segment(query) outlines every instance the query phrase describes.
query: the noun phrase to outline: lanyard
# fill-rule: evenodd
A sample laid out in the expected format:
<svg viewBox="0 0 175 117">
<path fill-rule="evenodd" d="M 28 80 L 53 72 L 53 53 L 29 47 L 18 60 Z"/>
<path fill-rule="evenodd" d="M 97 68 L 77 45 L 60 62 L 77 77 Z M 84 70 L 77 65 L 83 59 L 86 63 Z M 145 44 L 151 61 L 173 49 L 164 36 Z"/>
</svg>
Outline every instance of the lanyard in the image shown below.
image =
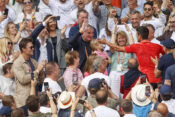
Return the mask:
<svg viewBox="0 0 175 117">
<path fill-rule="evenodd" d="M 121 64 L 125 63 L 124 62 L 125 54 L 123 51 L 123 55 Z M 118 65 L 120 62 L 120 51 L 118 54 Z"/>
</svg>

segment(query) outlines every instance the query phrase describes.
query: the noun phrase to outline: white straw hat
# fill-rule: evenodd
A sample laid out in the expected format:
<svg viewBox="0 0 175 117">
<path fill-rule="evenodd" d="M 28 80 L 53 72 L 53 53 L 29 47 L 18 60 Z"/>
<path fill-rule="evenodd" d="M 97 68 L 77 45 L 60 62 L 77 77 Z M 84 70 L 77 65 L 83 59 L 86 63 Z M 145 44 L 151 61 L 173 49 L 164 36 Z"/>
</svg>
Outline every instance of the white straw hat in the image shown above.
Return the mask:
<svg viewBox="0 0 175 117">
<path fill-rule="evenodd" d="M 138 85 L 132 88 L 131 96 L 132 100 L 136 105 L 141 106 L 145 106 L 147 105 L 152 101 L 148 98 L 147 97 L 145 94 L 145 90 L 147 85 L 141 84 L 139 85 Z"/>
<path fill-rule="evenodd" d="M 73 102 L 74 96 L 73 97 L 72 93 L 65 91 L 63 91 L 60 96 L 57 102 L 58 102 L 58 106 L 62 109 L 64 109 L 69 108 L 72 104 L 72 100 Z"/>
</svg>

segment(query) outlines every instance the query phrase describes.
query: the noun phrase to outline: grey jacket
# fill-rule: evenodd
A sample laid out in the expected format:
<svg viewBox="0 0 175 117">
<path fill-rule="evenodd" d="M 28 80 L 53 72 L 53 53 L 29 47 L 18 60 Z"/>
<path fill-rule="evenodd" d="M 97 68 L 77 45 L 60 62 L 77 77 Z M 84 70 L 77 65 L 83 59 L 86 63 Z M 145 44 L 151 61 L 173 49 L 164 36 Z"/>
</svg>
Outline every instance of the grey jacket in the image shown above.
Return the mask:
<svg viewBox="0 0 175 117">
<path fill-rule="evenodd" d="M 63 39 L 61 37 L 61 32 L 60 34 L 61 30 L 57 30 L 56 32 L 57 36 L 57 39 L 56 52 L 58 60 L 58 64 L 60 68 L 61 69 L 65 69 L 66 67 L 65 59 L 65 55 L 69 48 L 68 47 L 68 39 L 67 38 Z M 53 44 L 51 38 L 48 39 L 49 41 L 52 45 L 53 47 Z M 54 57 L 54 48 L 53 50 L 53 59 Z"/>
</svg>

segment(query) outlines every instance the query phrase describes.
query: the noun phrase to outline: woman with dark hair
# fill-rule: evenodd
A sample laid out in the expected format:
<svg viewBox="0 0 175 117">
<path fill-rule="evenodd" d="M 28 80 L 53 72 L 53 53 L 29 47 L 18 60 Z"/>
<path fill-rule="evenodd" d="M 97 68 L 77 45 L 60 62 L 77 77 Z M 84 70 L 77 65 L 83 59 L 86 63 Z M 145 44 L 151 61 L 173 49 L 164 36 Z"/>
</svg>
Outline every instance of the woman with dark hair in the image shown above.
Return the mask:
<svg viewBox="0 0 175 117">
<path fill-rule="evenodd" d="M 55 19 L 56 18 L 52 18 L 47 25 L 48 35 L 49 36 L 48 41 L 52 44 L 53 48 L 53 57 L 54 61 L 58 63 L 60 70 L 61 75 L 63 75 L 64 72 L 66 68 L 65 55 L 69 48 L 68 47 L 68 40 L 65 36 L 65 32 L 67 28 L 67 26 L 66 24 L 62 30 L 61 30 L 57 28 L 57 23 Z M 52 15 L 49 15 L 45 17 L 45 19 L 50 16 Z"/>
</svg>

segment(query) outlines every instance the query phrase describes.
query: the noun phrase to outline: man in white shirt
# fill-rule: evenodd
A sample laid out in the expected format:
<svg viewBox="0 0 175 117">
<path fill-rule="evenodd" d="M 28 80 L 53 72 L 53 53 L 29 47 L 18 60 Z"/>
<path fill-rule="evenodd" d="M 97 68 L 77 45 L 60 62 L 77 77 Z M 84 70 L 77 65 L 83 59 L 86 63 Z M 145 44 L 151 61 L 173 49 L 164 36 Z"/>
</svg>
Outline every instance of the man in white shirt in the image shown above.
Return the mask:
<svg viewBox="0 0 175 117">
<path fill-rule="evenodd" d="M 61 92 L 62 91 L 61 88 L 58 83 L 57 83 L 60 72 L 60 70 L 58 64 L 55 62 L 49 62 L 48 64 L 47 62 L 46 69 L 46 77 L 44 81 L 45 82 L 43 83 L 48 82 L 49 88 L 53 89 L 52 90 L 52 94 L 54 94 L 58 92 Z M 45 88 L 43 84 L 42 91 L 45 91 Z"/>
<path fill-rule="evenodd" d="M 147 24 L 146 27 L 147 27 L 149 31 L 148 40 L 153 43 L 158 44 L 160 45 L 160 41 L 155 38 L 154 37 L 155 29 L 153 25 L 151 24 Z"/>
<path fill-rule="evenodd" d="M 16 86 L 15 82 L 14 75 L 11 69 L 12 68 L 12 64 L 14 63 L 8 63 L 3 66 L 3 71 L 4 75 L 2 76 L 0 76 L 0 109 L 2 105 L 1 104 L 1 99 L 2 99 L 4 95 L 10 95 L 14 96 L 15 92 L 15 88 Z"/>
<path fill-rule="evenodd" d="M 121 110 L 124 115 L 124 117 L 137 117 L 135 116 L 137 115 L 133 114 L 132 110 L 133 110 L 132 102 L 130 100 L 124 99 L 121 104 Z"/>
<path fill-rule="evenodd" d="M 4 29 L 7 23 L 10 22 L 14 22 L 16 18 L 16 14 L 14 10 L 8 6 L 6 5 L 5 0 L 0 0 L 0 37 L 1 39 L 4 35 Z"/>
<path fill-rule="evenodd" d="M 103 74 L 105 72 L 107 64 L 106 62 L 102 57 L 98 56 L 99 57 L 95 58 L 95 61 L 94 59 L 92 70 L 93 70 L 93 74 L 90 75 L 86 77 L 82 80 L 81 85 L 78 91 L 77 96 L 78 97 L 82 97 L 82 96 L 85 92 L 86 90 L 88 94 L 89 97 L 90 94 L 88 90 L 88 87 L 90 80 L 97 78 L 101 79 L 105 79 L 105 80 L 110 88 L 110 81 L 109 77 Z"/>
<path fill-rule="evenodd" d="M 148 24 L 152 24 L 154 26 L 155 30 L 155 37 L 157 37 L 161 35 L 162 35 L 165 24 L 164 26 L 164 22 L 163 22 L 159 19 L 154 17 L 153 14 L 154 10 L 153 9 L 153 3 L 151 2 L 146 2 L 144 5 L 144 19 L 142 20 L 140 25 L 143 26 L 141 25 Z"/>
<path fill-rule="evenodd" d="M 96 100 L 98 104 L 99 105 L 95 108 L 89 111 L 85 114 L 85 117 L 92 117 L 91 114 L 93 112 L 95 113 L 97 117 L 120 117 L 119 113 L 117 111 L 110 108 L 106 106 L 106 104 L 108 97 L 108 92 L 104 89 L 100 89 L 96 94 Z"/>
</svg>

